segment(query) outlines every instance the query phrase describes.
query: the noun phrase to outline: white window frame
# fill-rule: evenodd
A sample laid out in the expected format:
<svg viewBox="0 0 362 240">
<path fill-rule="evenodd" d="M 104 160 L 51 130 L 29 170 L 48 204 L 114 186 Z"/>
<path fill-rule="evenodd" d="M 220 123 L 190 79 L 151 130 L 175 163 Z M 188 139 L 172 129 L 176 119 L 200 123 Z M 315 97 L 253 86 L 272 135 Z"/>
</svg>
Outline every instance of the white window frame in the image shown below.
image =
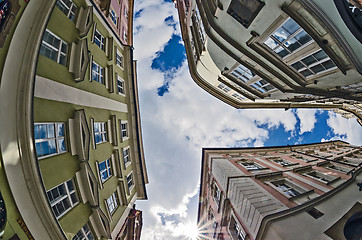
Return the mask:
<svg viewBox="0 0 362 240">
<path fill-rule="evenodd" d="M 124 8 L 124 16 L 127 21 L 128 21 L 128 10 L 125 6 Z"/>
<path fill-rule="evenodd" d="M 75 20 L 78 8 L 71 0 L 67 0 L 72 4 L 69 6 L 63 1 L 65 0 L 57 0 L 56 4 L 57 6 L 70 20 L 74 22 Z M 60 6 L 61 4 L 62 8 Z M 63 11 L 64 10 L 66 11 Z"/>
<path fill-rule="evenodd" d="M 98 163 L 98 167 L 101 180 L 102 183 L 106 182 L 110 177 L 111 179 L 112 174 L 112 170 L 111 159 L 109 158 L 103 161 Z M 100 165 L 102 164 L 105 163 L 105 169 L 101 170 Z M 103 178 L 103 173 L 107 173 L 108 176 L 105 178 Z"/>
<path fill-rule="evenodd" d="M 107 142 L 108 135 L 107 130 L 107 126 L 106 122 L 94 122 L 94 139 L 96 144 L 100 144 L 106 142 Z M 101 136 L 101 141 L 97 142 L 96 135 L 97 135 L 100 134 Z M 98 129 L 101 131 L 96 132 L 96 125 L 99 125 Z"/>
<path fill-rule="evenodd" d="M 312 170 L 314 171 L 307 172 L 304 174 L 303 175 L 313 179 L 315 179 L 323 183 L 328 184 L 333 181 L 337 179 L 338 177 L 321 172 L 317 170 Z"/>
<path fill-rule="evenodd" d="M 321 49 L 317 49 L 319 50 L 314 51 L 303 57 L 289 64 L 289 65 L 297 71 L 306 78 L 313 77 L 317 75 L 321 74 L 328 71 L 336 69 L 337 67 L 335 64 L 326 53 Z M 303 60 L 320 51 L 323 51 L 327 57 L 320 60 L 316 59 L 317 61 L 309 65 L 304 64 L 302 61 Z M 322 71 L 317 72 L 313 72 L 312 68 L 318 65 L 322 65 L 325 69 Z M 324 67 L 323 63 L 328 62 L 326 61 L 330 61 L 332 62 L 334 66 L 327 68 Z M 301 68 L 297 70 L 297 69 L 292 66 L 294 64 L 298 62 L 305 66 Z M 313 73 L 307 76 L 304 76 L 301 72 L 305 71 L 306 70 L 307 70 Z"/>
<path fill-rule="evenodd" d="M 109 15 L 111 19 L 115 26 L 117 26 L 118 21 L 118 17 L 115 11 L 111 8 L 110 9 L 110 15 Z"/>
<path fill-rule="evenodd" d="M 309 190 L 303 188 L 286 178 L 285 178 L 277 180 L 266 183 L 275 189 L 289 199 L 300 196 L 309 191 Z M 279 186 L 279 185 L 283 184 L 286 185 L 286 188 L 283 188 Z M 294 191 L 293 190 L 297 192 L 297 194 L 290 194 L 290 191 Z"/>
<path fill-rule="evenodd" d="M 124 59 L 122 54 L 117 50 L 116 53 L 116 65 L 120 67 L 122 69 L 123 69 Z"/>
<path fill-rule="evenodd" d="M 53 211 L 53 212 L 57 219 L 59 219 L 63 216 L 75 206 L 79 203 L 79 198 L 76 191 L 76 187 L 74 182 L 73 179 L 68 179 L 68 180 L 48 190 L 47 191 L 47 197 Z M 64 185 L 65 193 L 65 195 L 61 196 L 57 196 L 59 197 L 53 199 L 53 203 L 49 198 L 49 194 L 53 195 L 51 191 L 60 187 L 62 185 Z M 57 204 L 61 204 L 60 203 L 62 204 L 64 209 L 65 209 L 64 212 L 60 213 L 61 214 L 57 216 L 53 209 Z M 65 208 L 63 203 L 62 201 L 64 200 L 68 200 L 70 207 L 66 209 Z M 73 203 L 71 196 L 72 194 L 75 194 L 77 202 Z M 71 182 L 73 185 L 73 190 L 70 190 L 68 187 L 68 182 Z"/>
<path fill-rule="evenodd" d="M 133 188 L 134 188 L 135 184 L 134 185 L 133 171 L 131 172 L 126 176 L 127 186 L 129 190 L 130 195 Z M 131 183 L 131 187 L 130 185 Z"/>
<path fill-rule="evenodd" d="M 123 95 L 125 95 L 125 82 L 118 74 L 117 77 L 117 88 L 118 94 Z"/>
<path fill-rule="evenodd" d="M 237 218 L 234 214 L 233 212 L 232 212 L 230 220 L 228 226 L 228 230 L 230 234 L 231 237 L 236 240 L 245 240 L 247 236 L 247 234 Z"/>
<path fill-rule="evenodd" d="M 72 239 L 73 240 L 91 240 L 95 239 L 92 232 L 91 231 L 89 225 L 86 223 L 76 234 Z M 91 236 L 91 238 L 89 238 L 89 233 Z"/>
<path fill-rule="evenodd" d="M 94 61 L 92 61 L 92 77 L 91 76 L 92 81 L 95 81 L 101 84 L 105 84 L 105 76 L 104 78 L 105 69 Z M 93 65 L 95 65 L 95 70 L 93 69 Z M 95 76 L 96 76 L 96 78 L 92 78 Z"/>
<path fill-rule="evenodd" d="M 214 185 L 213 198 L 218 207 L 218 209 L 220 208 L 221 198 L 222 192 L 218 186 L 216 182 L 217 181 L 214 181 Z"/>
<path fill-rule="evenodd" d="M 123 148 L 122 151 L 123 161 L 125 169 L 126 168 L 131 164 L 130 149 L 129 145 L 128 147 Z M 128 154 L 125 154 L 126 153 Z"/>
<path fill-rule="evenodd" d="M 124 141 L 128 139 L 129 138 L 128 121 L 124 120 L 121 120 L 120 123 L 121 135 L 122 141 Z"/>
<path fill-rule="evenodd" d="M 43 36 L 40 50 L 40 54 L 56 62 L 65 66 L 67 64 L 67 60 L 68 44 L 63 40 L 52 32 L 50 30 L 46 29 Z M 59 46 L 54 46 L 44 40 L 44 37 L 46 33 L 50 34 L 50 35 L 58 40 L 59 40 Z M 41 50 L 42 48 L 46 48 L 56 53 L 57 54 L 56 58 L 57 58 L 56 60 L 52 59 L 49 57 L 43 54 L 41 54 Z M 64 63 L 65 64 L 61 63 L 61 57 L 63 57 L 65 58 Z M 62 52 L 62 48 L 64 44 L 65 48 L 65 52 Z"/>
<path fill-rule="evenodd" d="M 127 42 L 128 40 L 128 35 L 126 30 L 124 28 L 123 30 L 123 38 L 124 42 Z"/>
<path fill-rule="evenodd" d="M 47 122 L 45 123 L 34 123 L 34 130 L 35 146 L 37 146 L 37 144 L 40 144 L 44 142 L 55 141 L 55 145 L 56 151 L 57 152 L 41 156 L 38 155 L 38 150 L 36 150 L 38 159 L 42 159 L 48 157 L 54 156 L 60 154 L 68 152 L 67 146 L 66 135 L 66 124 L 63 122 Z M 53 125 L 54 131 L 54 137 L 48 138 L 36 138 L 36 126 L 40 126 L 42 125 L 46 125 L 46 133 L 48 136 L 48 125 Z M 59 136 L 58 127 L 59 125 L 63 125 L 63 135 L 65 136 Z M 65 150 L 61 150 L 59 144 L 60 146 L 61 142 L 64 142 L 65 146 Z"/>
<path fill-rule="evenodd" d="M 224 84 L 223 83 L 219 83 L 217 87 L 221 89 L 222 90 L 227 93 L 228 92 L 232 89 L 230 88 Z"/>
<path fill-rule="evenodd" d="M 282 158 L 273 160 L 274 162 L 284 167 L 292 166 L 293 165 L 298 165 L 295 163 L 291 162 L 284 159 L 280 159 Z"/>
<path fill-rule="evenodd" d="M 115 212 L 119 205 L 118 202 L 116 195 L 116 192 L 113 192 L 110 197 L 106 200 L 108 210 L 111 215 Z"/>
<path fill-rule="evenodd" d="M 292 55 L 296 53 L 307 46 L 315 42 L 313 38 L 296 22 L 292 18 L 288 17 L 270 34 L 269 35 L 263 42 L 266 47 L 271 50 L 274 54 L 283 59 L 287 58 Z M 292 34 L 285 39 L 286 40 L 281 41 L 272 35 L 276 32 L 288 21 L 290 20 L 291 18 L 300 28 L 297 30 Z M 303 31 L 305 31 L 307 35 L 311 38 L 309 41 L 302 45 L 298 48 L 291 52 L 290 51 L 287 47 L 283 47 L 288 41 L 292 39 Z M 275 51 L 277 48 L 281 48 L 286 50 L 286 51 L 290 53 L 284 56 L 285 57 L 280 57 Z M 272 48 L 266 44 L 269 38 L 270 38 L 276 42 L 277 42 L 277 45 L 273 48 Z"/>
<path fill-rule="evenodd" d="M 100 49 L 104 51 L 105 47 L 105 42 L 106 40 L 104 36 L 99 32 L 97 28 L 96 27 L 94 33 L 94 37 L 93 41 Z M 97 34 L 101 35 L 99 37 L 95 35 Z"/>
<path fill-rule="evenodd" d="M 253 161 L 240 161 L 237 163 L 249 171 L 253 171 L 262 170 L 266 168 Z M 243 164 L 248 164 L 246 165 Z"/>
</svg>

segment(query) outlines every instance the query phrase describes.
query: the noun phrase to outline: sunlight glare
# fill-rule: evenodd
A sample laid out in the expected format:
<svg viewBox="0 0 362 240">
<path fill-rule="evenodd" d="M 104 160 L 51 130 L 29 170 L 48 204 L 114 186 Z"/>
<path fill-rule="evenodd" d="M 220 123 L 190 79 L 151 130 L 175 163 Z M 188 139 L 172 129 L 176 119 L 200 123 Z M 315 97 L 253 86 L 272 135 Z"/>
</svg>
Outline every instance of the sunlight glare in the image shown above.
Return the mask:
<svg viewBox="0 0 362 240">
<path fill-rule="evenodd" d="M 197 240 L 199 239 L 198 235 L 199 237 L 199 232 L 198 228 L 196 224 L 189 224 L 185 225 L 185 233 L 184 233 L 187 237 L 187 239 L 193 240 Z"/>
</svg>

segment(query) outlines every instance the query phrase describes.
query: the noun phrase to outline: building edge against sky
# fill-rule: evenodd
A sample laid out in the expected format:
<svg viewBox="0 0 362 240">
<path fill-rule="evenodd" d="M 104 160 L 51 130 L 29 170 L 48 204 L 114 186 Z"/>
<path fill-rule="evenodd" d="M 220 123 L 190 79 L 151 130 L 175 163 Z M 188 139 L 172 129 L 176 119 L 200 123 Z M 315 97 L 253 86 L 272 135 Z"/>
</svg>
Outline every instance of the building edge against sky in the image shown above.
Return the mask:
<svg viewBox="0 0 362 240">
<path fill-rule="evenodd" d="M 198 217 L 198 226 L 200 233 L 200 239 L 236 239 L 241 240 L 268 239 L 359 239 L 362 233 L 360 228 L 362 221 L 362 192 L 361 188 L 362 174 L 362 148 L 342 141 L 332 141 L 323 143 L 270 147 L 242 148 L 202 148 L 202 163 Z"/>
<path fill-rule="evenodd" d="M 0 122 L 3 127 L 0 137 L 1 164 L 0 169 L 0 202 L 1 212 L 0 235 L 5 239 L 74 239 L 85 237 L 85 239 L 139 239 L 142 226 L 142 212 L 133 208 L 137 199 L 147 199 L 146 186 L 148 182 L 142 140 L 137 88 L 136 63 L 133 59 L 132 32 L 133 0 L 117 7 L 118 1 L 109 1 L 114 13 L 107 15 L 96 2 L 85 0 L 63 1 L 36 0 L 28 1 L 7 0 L 8 7 L 0 36 L 1 47 L 0 52 L 1 79 L 0 92 Z M 126 29 L 127 34 L 120 36 L 118 30 Z"/>
<path fill-rule="evenodd" d="M 357 121 L 362 124 L 361 92 L 362 88 L 362 54 L 360 46 L 362 39 L 357 21 L 351 16 L 350 7 L 346 1 L 336 1 L 326 4 L 322 1 L 306 0 L 270 1 L 250 0 L 246 1 L 234 0 L 174 0 L 179 14 L 182 35 L 184 42 L 191 76 L 198 85 L 215 97 L 236 108 L 317 108 L 334 110 L 346 118 L 357 117 Z"/>
</svg>

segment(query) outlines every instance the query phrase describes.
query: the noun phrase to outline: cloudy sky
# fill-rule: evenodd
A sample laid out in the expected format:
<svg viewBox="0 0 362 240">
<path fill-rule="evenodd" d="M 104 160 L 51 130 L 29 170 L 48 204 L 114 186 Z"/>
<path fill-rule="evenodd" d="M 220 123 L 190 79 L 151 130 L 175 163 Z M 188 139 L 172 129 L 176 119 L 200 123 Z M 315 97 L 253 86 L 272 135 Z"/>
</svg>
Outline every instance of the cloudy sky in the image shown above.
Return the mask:
<svg viewBox="0 0 362 240">
<path fill-rule="evenodd" d="M 178 21 L 177 10 L 171 0 L 166 1 L 158 0 L 135 0 L 134 36 L 135 58 L 138 62 L 138 75 L 143 136 L 147 168 L 150 182 L 147 186 L 149 201 L 137 201 L 137 208 L 143 211 L 144 223 L 142 234 L 142 240 L 159 240 L 190 239 L 192 232 L 196 225 L 196 218 L 198 203 L 198 191 L 200 175 L 201 147 L 241 147 L 283 145 L 302 143 L 308 143 L 339 139 L 358 145 L 362 145 L 362 129 L 354 119 L 348 120 L 336 115 L 331 111 L 295 109 L 286 111 L 282 110 L 236 110 L 213 97 L 196 85 L 190 77 Z"/>
</svg>

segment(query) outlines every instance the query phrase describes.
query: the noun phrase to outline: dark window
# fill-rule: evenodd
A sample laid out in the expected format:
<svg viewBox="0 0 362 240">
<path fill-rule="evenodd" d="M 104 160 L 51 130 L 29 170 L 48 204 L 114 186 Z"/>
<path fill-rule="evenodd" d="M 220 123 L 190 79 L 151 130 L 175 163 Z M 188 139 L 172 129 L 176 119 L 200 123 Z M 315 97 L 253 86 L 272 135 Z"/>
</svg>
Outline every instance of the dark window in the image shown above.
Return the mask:
<svg viewBox="0 0 362 240">
<path fill-rule="evenodd" d="M 265 3 L 262 2 L 258 0 L 232 0 L 227 11 L 228 15 L 229 14 L 233 17 L 245 27 L 248 28 L 257 15 L 265 4 Z"/>
<path fill-rule="evenodd" d="M 310 210 L 306 212 L 314 218 L 317 219 L 323 216 L 325 214 L 321 212 L 315 208 L 313 208 Z"/>
</svg>

